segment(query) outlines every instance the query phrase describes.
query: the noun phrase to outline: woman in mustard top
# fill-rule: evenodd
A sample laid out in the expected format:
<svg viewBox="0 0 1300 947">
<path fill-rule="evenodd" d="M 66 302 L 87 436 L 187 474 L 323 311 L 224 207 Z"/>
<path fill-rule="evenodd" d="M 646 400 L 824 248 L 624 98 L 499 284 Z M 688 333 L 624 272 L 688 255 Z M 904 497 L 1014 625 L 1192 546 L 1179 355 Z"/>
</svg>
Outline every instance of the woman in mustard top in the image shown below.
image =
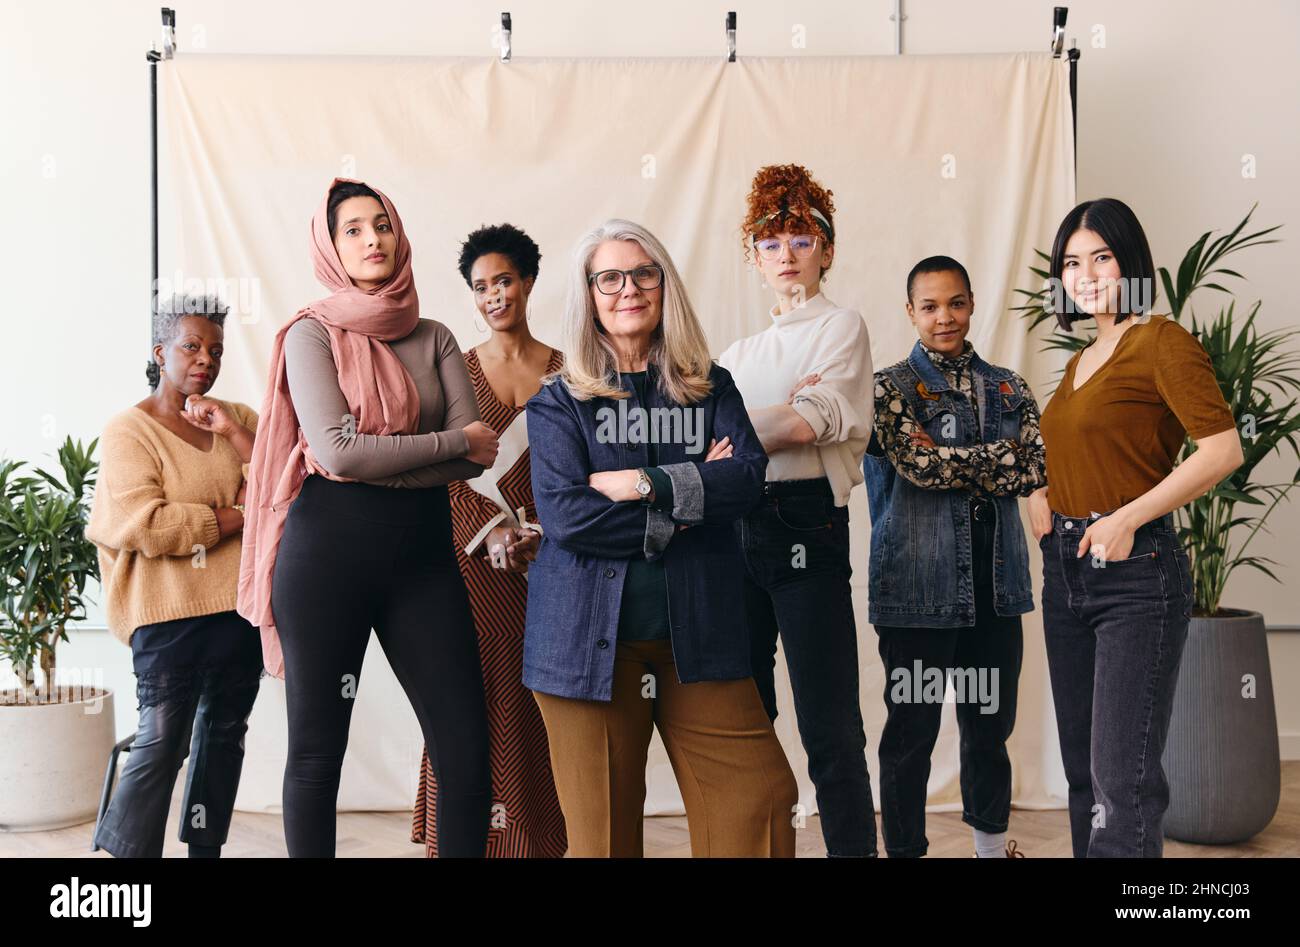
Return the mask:
<svg viewBox="0 0 1300 947">
<path fill-rule="evenodd" d="M 1084 318 L 1097 322 L 1097 337 L 1073 357 L 1041 419 L 1049 484 L 1030 496 L 1030 522 L 1044 555 L 1043 620 L 1061 751 L 1068 784 L 1073 853 L 1077 857 L 1161 857 L 1168 788 L 1161 764 L 1180 659 L 1191 613 L 1192 588 L 1188 558 L 1175 531 L 1172 512 L 1211 489 L 1243 461 L 1234 420 L 1218 386 L 1208 355 L 1195 337 L 1174 320 L 1147 312 L 1154 293 L 1154 267 L 1145 234 L 1131 209 L 1116 199 L 1083 202 L 1066 216 L 1056 235 L 1051 257 L 1055 312 L 1063 329 Z M 1187 436 L 1198 448 L 1184 463 L 1175 464 Z"/>
</svg>

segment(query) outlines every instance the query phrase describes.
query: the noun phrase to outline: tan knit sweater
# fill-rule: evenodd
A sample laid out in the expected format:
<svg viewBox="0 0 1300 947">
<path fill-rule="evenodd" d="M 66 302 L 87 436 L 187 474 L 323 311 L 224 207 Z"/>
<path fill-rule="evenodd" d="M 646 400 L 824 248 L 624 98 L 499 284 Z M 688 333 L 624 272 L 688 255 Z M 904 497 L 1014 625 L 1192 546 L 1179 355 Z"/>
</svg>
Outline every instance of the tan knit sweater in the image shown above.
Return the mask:
<svg viewBox="0 0 1300 947">
<path fill-rule="evenodd" d="M 135 405 L 108 420 L 100 440 L 100 469 L 85 536 L 97 545 L 103 598 L 108 626 L 118 639 L 128 644 L 137 626 L 227 611 L 235 609 L 242 537 L 237 533 L 220 540 L 215 508 L 232 506 L 248 469 L 226 438 L 214 435 L 212 450 L 205 452 L 188 443 Z M 252 430 L 256 430 L 257 413 L 245 404 L 221 401 L 236 419 Z"/>
</svg>

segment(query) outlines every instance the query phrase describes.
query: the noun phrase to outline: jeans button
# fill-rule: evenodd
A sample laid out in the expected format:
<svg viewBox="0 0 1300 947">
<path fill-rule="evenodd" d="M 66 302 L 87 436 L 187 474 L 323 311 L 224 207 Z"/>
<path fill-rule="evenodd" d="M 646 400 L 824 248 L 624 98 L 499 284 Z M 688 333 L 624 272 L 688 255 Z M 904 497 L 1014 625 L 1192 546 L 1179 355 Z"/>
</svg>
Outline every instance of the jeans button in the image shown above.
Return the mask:
<svg viewBox="0 0 1300 947">
<path fill-rule="evenodd" d="M 605 576 L 608 578 L 613 578 L 616 574 L 614 569 L 608 567 L 605 571 Z"/>
<path fill-rule="evenodd" d="M 1064 524 L 1064 528 L 1068 529 L 1072 529 L 1075 525 L 1070 521 L 1066 521 Z"/>
<path fill-rule="evenodd" d="M 596 643 L 599 649 L 603 650 L 608 648 L 608 640 L 604 638 L 599 638 Z"/>
</svg>

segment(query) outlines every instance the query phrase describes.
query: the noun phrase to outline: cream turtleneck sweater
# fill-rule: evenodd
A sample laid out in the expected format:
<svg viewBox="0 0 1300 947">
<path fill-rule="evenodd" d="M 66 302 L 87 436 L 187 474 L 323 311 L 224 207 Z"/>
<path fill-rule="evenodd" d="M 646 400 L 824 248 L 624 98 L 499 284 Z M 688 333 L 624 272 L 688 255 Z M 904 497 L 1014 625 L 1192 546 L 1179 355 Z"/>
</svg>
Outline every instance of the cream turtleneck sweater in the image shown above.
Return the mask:
<svg viewBox="0 0 1300 947">
<path fill-rule="evenodd" d="M 791 407 L 812 427 L 815 437 L 813 444 L 771 451 L 766 476 L 769 481 L 827 477 L 833 490 L 837 507 L 846 505 L 853 486 L 863 481 L 862 460 L 872 429 L 874 405 L 873 374 L 868 329 L 858 311 L 839 307 L 820 292 L 799 307 L 783 315 L 775 305 L 769 312 L 772 324 L 763 331 L 731 344 L 717 361 L 730 372 L 749 410 L 785 403 L 794 384 L 805 375 L 818 371 L 821 381 L 803 388 L 796 396 Z"/>
</svg>

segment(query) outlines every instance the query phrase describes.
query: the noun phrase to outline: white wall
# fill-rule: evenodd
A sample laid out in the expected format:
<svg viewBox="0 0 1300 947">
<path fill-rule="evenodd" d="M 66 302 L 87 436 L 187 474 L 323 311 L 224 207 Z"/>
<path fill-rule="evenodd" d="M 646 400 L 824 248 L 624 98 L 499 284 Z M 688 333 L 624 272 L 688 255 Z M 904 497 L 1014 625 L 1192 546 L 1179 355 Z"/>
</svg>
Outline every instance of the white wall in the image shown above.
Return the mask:
<svg viewBox="0 0 1300 947">
<path fill-rule="evenodd" d="M 0 454 L 44 461 L 66 434 L 90 440 L 110 414 L 146 394 L 141 371 L 148 352 L 149 259 L 149 145 L 146 50 L 157 39 L 160 3 L 149 0 L 70 0 L 57 6 L 26 0 L 0 1 L 0 101 L 7 146 L 0 149 L 0 168 L 8 187 L 0 236 L 0 273 L 10 297 L 0 347 Z M 1072 4 L 1067 35 L 1083 49 L 1079 86 L 1079 197 L 1117 196 L 1132 204 L 1148 231 L 1158 265 L 1175 266 L 1182 252 L 1205 229 L 1231 227 L 1256 200 L 1260 225 L 1284 223 L 1283 244 L 1247 252 L 1229 265 L 1251 277 L 1242 302 L 1262 299 L 1261 328 L 1291 324 L 1289 267 L 1300 232 L 1300 72 L 1300 5 L 1289 0 L 1091 0 Z M 360 7 L 332 0 L 266 3 L 247 0 L 175 0 L 181 49 L 212 52 L 492 56 L 492 30 L 503 6 L 513 12 L 515 56 L 718 56 L 723 50 L 722 20 L 727 9 L 739 11 L 739 55 L 891 54 L 890 0 L 830 0 L 816 3 L 662 0 L 658 4 L 520 0 L 435 5 L 411 0 L 374 0 Z M 903 47 L 908 54 L 1043 49 L 1049 40 L 1050 0 L 907 0 Z M 1255 551 L 1280 561 L 1280 586 L 1252 571 L 1231 580 L 1225 603 L 1261 609 L 1270 625 L 1300 625 L 1299 501 L 1274 515 L 1273 535 L 1257 538 Z M 1272 632 L 1273 676 L 1279 686 L 1300 671 L 1300 649 L 1286 632 Z M 1300 708 L 1279 700 L 1285 753 L 1300 758 Z M 1262 476 L 1289 479 L 1297 464 L 1293 458 L 1271 464 Z M 61 656 L 68 665 L 92 662 L 76 643 Z M 1244 155 L 1254 155 L 1257 175 L 1242 178 Z M 1209 293 L 1197 302 L 1207 314 L 1218 306 Z"/>
</svg>

